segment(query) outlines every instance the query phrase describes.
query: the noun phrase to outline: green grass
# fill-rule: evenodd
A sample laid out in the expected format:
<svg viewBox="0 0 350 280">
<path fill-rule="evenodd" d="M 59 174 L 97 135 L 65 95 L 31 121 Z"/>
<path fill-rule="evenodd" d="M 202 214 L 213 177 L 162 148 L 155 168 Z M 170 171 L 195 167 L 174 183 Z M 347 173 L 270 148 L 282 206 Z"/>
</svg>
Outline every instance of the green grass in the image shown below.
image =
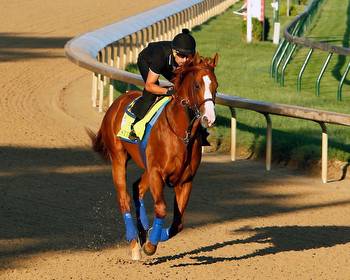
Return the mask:
<svg viewBox="0 0 350 280">
<path fill-rule="evenodd" d="M 285 86 L 281 87 L 270 78 L 269 71 L 270 63 L 276 47 L 271 41 L 273 29 L 272 10 L 267 1 L 266 8 L 266 14 L 270 20 L 270 30 L 268 41 L 246 44 L 242 39 L 242 18 L 231 12 L 241 7 L 242 3 L 236 4 L 223 14 L 212 19 L 199 27 L 195 28 L 192 33 L 197 42 L 197 50 L 204 56 L 212 56 L 215 52 L 219 53 L 219 63 L 215 71 L 219 84 L 218 92 L 230 95 L 276 103 L 290 104 L 331 111 L 346 113 L 350 113 L 350 84 L 349 79 L 343 86 L 343 102 L 336 102 L 336 94 L 339 80 L 350 58 L 334 55 L 321 82 L 321 93 L 319 97 L 315 96 L 315 82 L 327 54 L 320 51 L 315 51 L 303 77 L 302 90 L 300 94 L 296 92 L 296 78 L 308 49 L 302 48 L 298 49 L 286 71 Z M 316 123 L 308 121 L 276 116 L 272 116 L 273 132 L 273 161 L 278 162 L 298 162 L 301 166 L 308 164 L 309 160 L 320 160 L 321 144 L 321 127 Z M 350 24 L 349 3 L 344 4 L 344 0 L 325 0 L 314 26 L 307 35 L 316 39 L 329 40 L 333 44 L 348 46 L 349 42 Z M 265 152 L 265 131 L 266 123 L 263 115 L 247 110 L 237 109 L 237 116 L 238 123 L 237 142 L 238 149 L 243 153 L 255 157 L 263 157 Z M 329 158 L 344 161 L 350 161 L 350 128 L 333 125 L 328 125 L 329 137 Z M 211 130 L 211 136 L 210 140 L 217 150 L 223 152 L 228 152 L 230 147 L 230 113 L 228 107 L 217 105 L 217 126 Z M 280 20 L 283 28 L 292 18 L 281 15 Z M 125 86 L 119 84 L 118 88 L 120 92 L 124 92 Z M 131 66 L 133 72 L 137 72 L 136 66 Z M 301 12 L 304 8 L 300 6 L 296 8 Z"/>
<path fill-rule="evenodd" d="M 336 102 L 336 94 L 340 75 L 344 72 L 348 59 L 334 55 L 321 82 L 321 93 L 319 97 L 315 96 L 315 82 L 327 54 L 316 50 L 304 74 L 301 94 L 296 92 L 296 78 L 308 49 L 299 49 L 287 69 L 285 80 L 285 87 L 281 87 L 270 78 L 268 70 L 276 47 L 269 41 L 246 44 L 242 39 L 241 30 L 242 18 L 231 13 L 240 7 L 241 3 L 238 3 L 222 15 L 215 17 L 195 30 L 193 34 L 197 41 L 199 53 L 205 56 L 211 56 L 218 51 L 220 58 L 216 73 L 219 83 L 219 92 L 251 99 L 260 100 L 276 103 L 290 104 L 331 111 L 346 113 L 350 113 L 350 83 L 345 84 L 343 88 L 343 102 Z M 275 116 L 272 116 L 273 129 L 273 160 L 287 162 L 291 160 L 303 161 L 320 158 L 321 129 L 318 124 L 308 121 Z M 330 40 L 338 39 L 337 44 L 347 46 L 349 39 L 349 4 L 345 5 L 343 0 L 327 0 L 321 9 L 314 27 L 308 36 Z M 263 116 L 255 112 L 244 110 L 237 110 L 238 124 L 238 146 L 258 157 L 263 155 L 265 151 L 265 120 Z M 350 161 L 350 128 L 333 125 L 328 125 L 330 146 L 329 153 L 329 158 L 345 161 Z M 230 139 L 229 133 L 230 117 L 229 109 L 217 105 L 218 119 L 217 127 L 212 131 L 213 136 L 212 140 L 217 142 L 219 151 L 228 151 Z M 293 18 L 280 17 L 283 26 Z M 272 25 L 272 14 L 267 6 L 266 11 Z M 268 38 L 272 37 L 272 29 Z"/>
</svg>

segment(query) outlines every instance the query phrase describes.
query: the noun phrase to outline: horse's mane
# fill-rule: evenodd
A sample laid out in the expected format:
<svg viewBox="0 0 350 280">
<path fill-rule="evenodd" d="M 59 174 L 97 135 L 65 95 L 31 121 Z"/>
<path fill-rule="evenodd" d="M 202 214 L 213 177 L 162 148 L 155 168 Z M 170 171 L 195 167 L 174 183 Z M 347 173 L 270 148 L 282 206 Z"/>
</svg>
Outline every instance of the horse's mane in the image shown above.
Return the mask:
<svg viewBox="0 0 350 280">
<path fill-rule="evenodd" d="M 200 56 L 197 52 L 194 57 L 185 62 L 182 66 L 178 67 L 174 72 L 175 76 L 172 80 L 175 90 L 179 88 L 187 74 L 196 71 L 207 68 L 211 71 L 215 70 L 214 69 L 214 59 L 209 57 L 206 57 Z"/>
</svg>

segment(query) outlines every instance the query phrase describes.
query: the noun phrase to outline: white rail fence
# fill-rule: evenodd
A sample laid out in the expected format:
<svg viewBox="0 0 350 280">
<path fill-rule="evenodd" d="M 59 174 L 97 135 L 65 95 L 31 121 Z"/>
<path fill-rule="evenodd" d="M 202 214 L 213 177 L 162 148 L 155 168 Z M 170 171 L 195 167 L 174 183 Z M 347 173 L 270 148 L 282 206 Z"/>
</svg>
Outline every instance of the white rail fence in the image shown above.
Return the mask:
<svg viewBox="0 0 350 280">
<path fill-rule="evenodd" d="M 139 53 L 149 42 L 161 40 L 170 40 L 185 27 L 190 29 L 201 24 L 210 18 L 223 12 L 238 0 L 177 0 L 147 12 L 128 18 L 124 20 L 74 38 L 65 45 L 66 56 L 74 63 L 93 72 L 92 79 L 92 105 L 103 113 L 103 107 L 104 87 L 109 84 L 109 104 L 113 103 L 114 80 L 136 85 L 144 86 L 141 76 L 123 70 L 130 63 L 135 63 Z M 313 121 L 319 123 L 322 131 L 322 182 L 327 183 L 328 137 L 326 123 L 350 126 L 350 115 L 281 104 L 275 104 L 241 98 L 218 93 L 217 98 L 217 103 L 229 107 L 232 115 L 231 124 L 231 159 L 235 161 L 236 145 L 236 113 L 235 108 L 245 109 L 255 111 L 264 115 L 267 123 L 266 136 L 266 169 L 270 170 L 271 166 L 272 142 L 272 123 L 270 115 L 276 115 Z M 166 81 L 160 84 L 168 84 Z"/>
<path fill-rule="evenodd" d="M 124 69 L 130 63 L 135 63 L 139 53 L 149 42 L 163 40 L 170 40 L 185 27 L 189 29 L 200 25 L 210 18 L 223 12 L 237 0 L 183 0 L 172 2 L 154 9 L 102 28 L 79 36 L 68 42 L 65 48 L 67 56 L 76 63 L 94 72 L 92 79 L 92 107 L 98 107 L 99 112 L 103 111 L 104 86 L 109 84 L 109 104 L 113 103 L 113 79 L 119 80 L 120 79 L 110 74 L 112 69 Z M 93 58 L 97 63 L 90 63 Z"/>
</svg>

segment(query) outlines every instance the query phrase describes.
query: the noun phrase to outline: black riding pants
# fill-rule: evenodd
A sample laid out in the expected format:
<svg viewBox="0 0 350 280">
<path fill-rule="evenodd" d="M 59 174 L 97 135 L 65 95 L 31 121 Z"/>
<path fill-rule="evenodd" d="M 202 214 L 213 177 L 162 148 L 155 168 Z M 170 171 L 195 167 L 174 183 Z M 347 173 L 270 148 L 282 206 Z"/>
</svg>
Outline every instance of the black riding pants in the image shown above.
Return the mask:
<svg viewBox="0 0 350 280">
<path fill-rule="evenodd" d="M 136 116 L 138 119 L 142 119 L 146 114 L 148 110 L 155 101 L 157 97 L 158 96 L 149 92 L 144 89 L 143 92 L 142 96 L 138 99 L 135 105 L 133 106 L 132 111 Z M 146 82 L 149 70 L 149 65 L 144 60 L 139 58 L 137 64 L 142 77 L 144 81 L 145 82 Z M 159 81 L 157 81 L 158 86 L 159 85 Z"/>
</svg>

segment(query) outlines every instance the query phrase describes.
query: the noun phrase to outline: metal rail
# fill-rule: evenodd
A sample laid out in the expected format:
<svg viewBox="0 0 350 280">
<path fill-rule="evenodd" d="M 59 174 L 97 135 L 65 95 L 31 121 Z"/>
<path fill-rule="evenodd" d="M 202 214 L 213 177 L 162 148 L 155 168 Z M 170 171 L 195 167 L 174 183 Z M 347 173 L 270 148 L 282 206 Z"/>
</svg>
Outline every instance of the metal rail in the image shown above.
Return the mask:
<svg viewBox="0 0 350 280">
<path fill-rule="evenodd" d="M 275 81 L 279 81 L 278 67 L 281 62 L 285 61 L 281 75 L 280 85 L 284 87 L 284 74 L 287 66 L 290 61 L 296 46 L 305 47 L 310 49 L 299 73 L 297 81 L 297 91 L 300 92 L 302 75 L 310 59 L 312 51 L 316 49 L 328 53 L 326 60 L 317 79 L 315 84 L 316 94 L 318 97 L 320 94 L 320 83 L 329 61 L 333 54 L 348 56 L 350 55 L 350 48 L 335 46 L 325 42 L 316 41 L 309 38 L 303 37 L 301 35 L 311 23 L 313 18 L 316 14 L 321 5 L 324 0 L 313 0 L 304 12 L 294 18 L 284 31 L 284 38 L 280 43 L 273 57 L 271 65 L 271 76 L 275 77 Z M 338 102 L 342 100 L 342 88 L 350 67 L 350 61 L 338 84 L 337 97 Z M 293 51 L 288 54 L 286 58 L 285 58 L 287 47 L 283 47 L 285 46 L 293 45 Z M 281 48 L 283 48 L 283 52 L 281 53 Z M 279 63 L 275 63 L 276 59 Z"/>
<path fill-rule="evenodd" d="M 328 151 L 328 135 L 326 125 L 328 123 L 346 126 L 350 126 L 350 115 L 321 110 L 313 109 L 297 106 L 271 103 L 248 99 L 235 96 L 226 96 L 228 95 L 218 93 L 216 102 L 221 105 L 228 106 L 231 111 L 231 159 L 235 161 L 236 141 L 236 113 L 235 108 L 251 110 L 264 115 L 266 122 L 266 169 L 270 170 L 271 166 L 272 140 L 272 123 L 269 115 L 275 115 L 307 120 L 316 122 L 320 125 L 322 132 L 322 155 L 321 159 L 322 167 L 322 179 L 323 183 L 328 183 L 327 173 Z"/>
</svg>

